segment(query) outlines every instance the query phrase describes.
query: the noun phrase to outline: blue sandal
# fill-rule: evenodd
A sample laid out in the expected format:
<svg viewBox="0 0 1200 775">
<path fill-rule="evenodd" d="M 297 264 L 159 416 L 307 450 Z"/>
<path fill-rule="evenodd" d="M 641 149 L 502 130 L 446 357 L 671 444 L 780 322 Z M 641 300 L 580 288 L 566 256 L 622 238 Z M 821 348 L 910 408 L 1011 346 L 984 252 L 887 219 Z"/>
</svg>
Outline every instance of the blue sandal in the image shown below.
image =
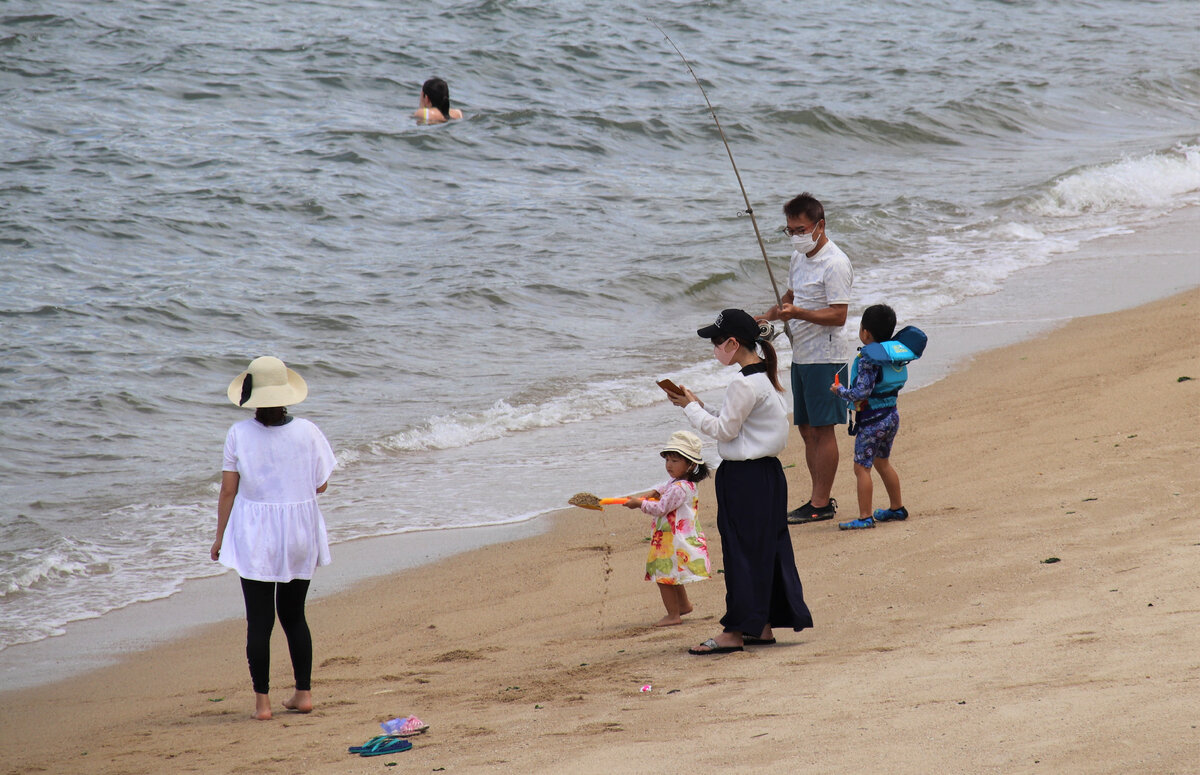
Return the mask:
<svg viewBox="0 0 1200 775">
<path fill-rule="evenodd" d="M 365 750 L 378 745 L 383 742 L 389 739 L 390 735 L 380 735 L 370 739 L 361 745 L 351 746 L 348 748 L 348 752 L 352 754 L 358 754 Z"/>
<path fill-rule="evenodd" d="M 382 735 L 372 738 L 362 745 L 348 747 L 348 753 L 357 754 L 363 757 L 381 755 L 406 751 L 413 747 L 411 742 L 394 735 Z"/>
<path fill-rule="evenodd" d="M 362 757 L 376 756 L 397 753 L 407 751 L 413 747 L 412 742 L 405 739 L 389 736 L 388 740 L 368 750 L 362 751 L 358 754 Z"/>
</svg>

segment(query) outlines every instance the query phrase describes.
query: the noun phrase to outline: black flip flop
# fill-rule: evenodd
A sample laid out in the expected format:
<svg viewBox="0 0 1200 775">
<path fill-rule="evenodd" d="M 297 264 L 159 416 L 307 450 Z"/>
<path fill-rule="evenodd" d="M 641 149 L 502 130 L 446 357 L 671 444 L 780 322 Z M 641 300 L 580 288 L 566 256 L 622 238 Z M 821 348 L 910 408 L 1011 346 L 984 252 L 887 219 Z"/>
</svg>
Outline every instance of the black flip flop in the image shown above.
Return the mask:
<svg viewBox="0 0 1200 775">
<path fill-rule="evenodd" d="M 694 655 L 703 655 L 720 654 L 745 651 L 743 646 L 721 646 L 717 644 L 715 640 L 710 638 L 699 645 L 706 648 L 706 650 L 698 650 L 695 648 L 689 648 L 688 653 Z"/>
<path fill-rule="evenodd" d="M 776 638 L 773 637 L 764 639 L 756 636 L 744 635 L 743 637 L 744 645 L 751 646 L 763 646 L 776 644 Z"/>
</svg>

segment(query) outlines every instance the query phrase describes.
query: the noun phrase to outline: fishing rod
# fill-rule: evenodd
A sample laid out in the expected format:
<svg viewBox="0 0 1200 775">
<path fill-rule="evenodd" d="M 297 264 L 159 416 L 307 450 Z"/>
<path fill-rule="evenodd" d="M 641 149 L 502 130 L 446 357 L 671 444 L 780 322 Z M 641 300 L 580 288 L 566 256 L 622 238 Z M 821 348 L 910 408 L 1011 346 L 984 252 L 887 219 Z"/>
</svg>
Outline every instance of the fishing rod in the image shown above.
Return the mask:
<svg viewBox="0 0 1200 775">
<path fill-rule="evenodd" d="M 648 20 L 655 26 L 680 57 L 700 90 L 703 97 L 713 118 L 726 150 L 746 205 L 745 214 L 749 216 L 765 263 L 778 307 L 782 307 L 783 303 L 757 222 L 754 212 L 725 134 L 709 98 L 690 63 L 670 37 L 654 20 Z M 783 327 L 788 339 L 792 341 L 792 333 L 787 321 L 783 321 Z"/>
</svg>

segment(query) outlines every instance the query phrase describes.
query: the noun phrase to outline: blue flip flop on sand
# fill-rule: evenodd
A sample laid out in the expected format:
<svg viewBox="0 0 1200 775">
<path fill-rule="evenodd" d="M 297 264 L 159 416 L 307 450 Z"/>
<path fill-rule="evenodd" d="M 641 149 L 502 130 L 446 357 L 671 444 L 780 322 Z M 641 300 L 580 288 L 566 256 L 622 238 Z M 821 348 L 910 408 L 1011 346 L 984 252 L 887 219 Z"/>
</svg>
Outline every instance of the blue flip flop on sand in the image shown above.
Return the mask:
<svg viewBox="0 0 1200 775">
<path fill-rule="evenodd" d="M 371 739 L 362 745 L 349 747 L 348 752 L 365 757 L 404 752 L 412 748 L 411 741 L 390 735 L 382 735 Z"/>
</svg>

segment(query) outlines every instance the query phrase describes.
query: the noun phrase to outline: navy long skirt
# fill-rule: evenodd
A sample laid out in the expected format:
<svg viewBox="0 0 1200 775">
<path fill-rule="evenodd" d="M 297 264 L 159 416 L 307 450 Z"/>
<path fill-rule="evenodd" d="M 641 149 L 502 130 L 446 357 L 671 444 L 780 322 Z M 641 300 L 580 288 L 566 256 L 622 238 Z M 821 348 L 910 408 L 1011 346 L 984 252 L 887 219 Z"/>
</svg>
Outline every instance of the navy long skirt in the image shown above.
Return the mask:
<svg viewBox="0 0 1200 775">
<path fill-rule="evenodd" d="M 768 623 L 774 628 L 788 627 L 797 631 L 813 626 L 811 615 L 804 601 L 786 518 L 787 486 L 779 459 L 772 457 L 746 461 L 723 461 L 716 471 L 717 526 L 721 538 L 726 589 L 726 613 L 720 621 L 725 631 L 758 636 Z"/>
</svg>

